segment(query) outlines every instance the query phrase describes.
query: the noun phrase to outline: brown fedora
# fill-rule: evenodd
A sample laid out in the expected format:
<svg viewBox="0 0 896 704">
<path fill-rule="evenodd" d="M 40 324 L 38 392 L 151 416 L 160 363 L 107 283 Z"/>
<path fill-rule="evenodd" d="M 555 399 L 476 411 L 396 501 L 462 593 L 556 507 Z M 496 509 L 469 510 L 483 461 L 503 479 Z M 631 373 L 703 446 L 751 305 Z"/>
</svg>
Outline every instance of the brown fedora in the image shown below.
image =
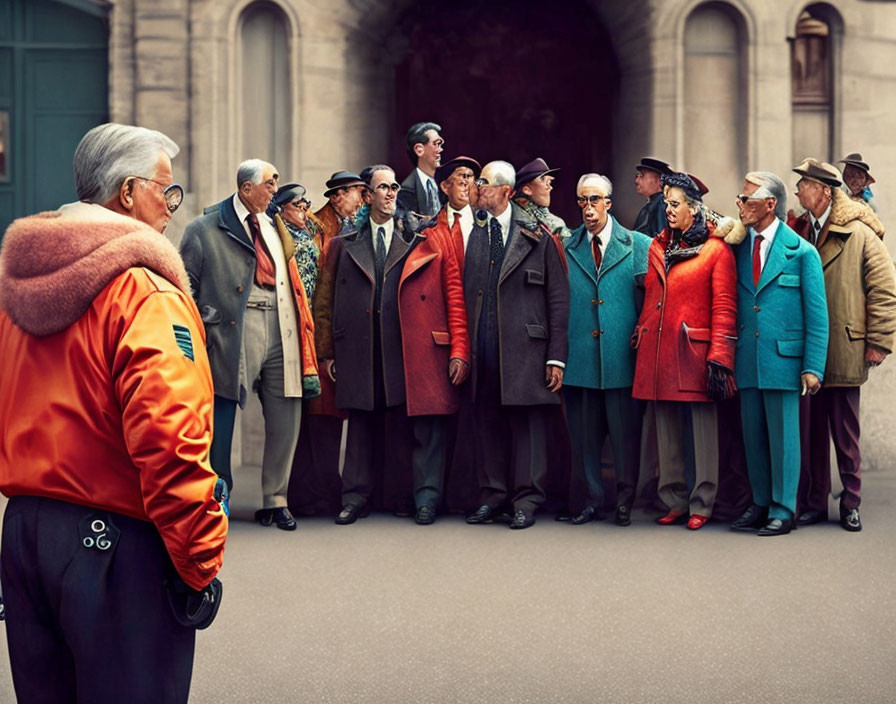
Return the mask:
<svg viewBox="0 0 896 704">
<path fill-rule="evenodd" d="M 868 183 L 873 183 L 876 181 L 870 173 L 870 167 L 868 163 L 864 161 L 862 155 L 859 153 L 851 153 L 841 159 L 838 163 L 844 163 L 855 167 L 865 172 L 868 178 Z"/>
<path fill-rule="evenodd" d="M 801 176 L 821 183 L 825 185 L 837 188 L 842 185 L 842 176 L 839 170 L 834 166 L 826 162 L 821 162 L 812 158 L 806 158 L 803 162 L 792 170 Z"/>
</svg>

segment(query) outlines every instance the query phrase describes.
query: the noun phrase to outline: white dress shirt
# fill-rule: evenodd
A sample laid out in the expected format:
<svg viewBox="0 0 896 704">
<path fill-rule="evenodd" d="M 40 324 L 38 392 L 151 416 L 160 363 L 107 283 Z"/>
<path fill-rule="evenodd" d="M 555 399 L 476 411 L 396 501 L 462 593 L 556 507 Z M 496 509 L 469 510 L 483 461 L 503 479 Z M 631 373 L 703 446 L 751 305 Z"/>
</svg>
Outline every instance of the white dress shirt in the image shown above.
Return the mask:
<svg viewBox="0 0 896 704">
<path fill-rule="evenodd" d="M 813 232 L 812 239 L 813 244 L 817 244 L 817 238 L 821 231 L 824 227 L 830 215 L 832 208 L 832 201 L 821 216 L 817 218 L 809 211 L 808 211 L 810 226 Z M 815 229 L 815 224 L 818 223 L 817 232 Z"/>
<path fill-rule="evenodd" d="M 371 234 L 375 253 L 376 249 L 376 239 L 379 228 L 383 228 L 385 232 L 384 233 L 385 249 L 387 256 L 390 249 L 394 228 L 394 222 L 393 218 L 389 218 L 384 224 L 377 224 L 371 217 L 369 221 L 371 228 Z"/>
<path fill-rule="evenodd" d="M 601 263 L 606 252 L 607 245 L 612 233 L 612 224 L 611 219 L 608 217 L 602 229 L 597 233 L 593 235 L 591 232 L 586 230 L 589 244 L 591 244 L 595 236 L 599 238 L 599 242 L 598 246 L 601 254 Z"/>
</svg>

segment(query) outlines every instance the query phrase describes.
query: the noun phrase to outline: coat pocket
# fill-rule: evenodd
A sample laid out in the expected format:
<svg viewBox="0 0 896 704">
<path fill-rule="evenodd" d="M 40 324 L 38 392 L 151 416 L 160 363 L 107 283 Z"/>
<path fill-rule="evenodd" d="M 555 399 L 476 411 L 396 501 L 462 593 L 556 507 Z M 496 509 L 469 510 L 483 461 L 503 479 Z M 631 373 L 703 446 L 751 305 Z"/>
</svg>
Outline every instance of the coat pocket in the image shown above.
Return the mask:
<svg viewBox="0 0 896 704">
<path fill-rule="evenodd" d="M 800 288 L 800 276 L 793 274 L 783 274 L 778 278 L 779 285 L 783 287 L 794 288 Z"/>
<path fill-rule="evenodd" d="M 706 361 L 712 331 L 708 328 L 693 328 L 682 322 L 678 340 L 678 361 L 679 387 L 680 391 L 706 392 Z"/>
<path fill-rule="evenodd" d="M 526 278 L 526 282 L 530 284 L 540 285 L 544 285 L 544 275 L 543 271 L 530 269 L 525 270 Z"/>
<path fill-rule="evenodd" d="M 436 345 L 445 346 L 450 345 L 450 336 L 449 332 L 445 331 L 433 331 L 431 332 L 433 340 Z"/>
<path fill-rule="evenodd" d="M 866 335 L 865 331 L 858 330 L 853 328 L 849 326 L 845 326 L 845 330 L 848 338 L 851 341 L 863 341 L 866 339 Z"/>
<path fill-rule="evenodd" d="M 535 324 L 527 324 L 526 327 L 527 333 L 530 338 L 539 339 L 548 339 L 547 330 L 543 325 Z"/>
<path fill-rule="evenodd" d="M 785 357 L 794 357 L 803 358 L 804 350 L 805 343 L 803 339 L 796 339 L 794 340 L 777 340 L 777 350 L 779 355 Z"/>
</svg>

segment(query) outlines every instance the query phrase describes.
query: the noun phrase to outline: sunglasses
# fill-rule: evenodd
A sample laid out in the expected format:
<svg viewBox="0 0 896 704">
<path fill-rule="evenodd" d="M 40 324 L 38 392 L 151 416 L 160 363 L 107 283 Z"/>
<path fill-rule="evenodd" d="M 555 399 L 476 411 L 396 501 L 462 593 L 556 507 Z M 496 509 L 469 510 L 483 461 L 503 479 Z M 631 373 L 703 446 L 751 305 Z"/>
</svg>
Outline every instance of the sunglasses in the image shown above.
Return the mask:
<svg viewBox="0 0 896 704">
<path fill-rule="evenodd" d="M 741 205 L 745 205 L 749 200 L 765 200 L 769 198 L 769 196 L 757 195 L 746 195 L 741 193 L 736 196 L 736 201 L 740 203 Z"/>
<path fill-rule="evenodd" d="M 579 196 L 575 199 L 580 208 L 584 208 L 590 204 L 591 205 L 595 206 L 600 203 L 601 200 L 610 200 L 610 196 L 596 195 L 589 196 Z"/>
</svg>

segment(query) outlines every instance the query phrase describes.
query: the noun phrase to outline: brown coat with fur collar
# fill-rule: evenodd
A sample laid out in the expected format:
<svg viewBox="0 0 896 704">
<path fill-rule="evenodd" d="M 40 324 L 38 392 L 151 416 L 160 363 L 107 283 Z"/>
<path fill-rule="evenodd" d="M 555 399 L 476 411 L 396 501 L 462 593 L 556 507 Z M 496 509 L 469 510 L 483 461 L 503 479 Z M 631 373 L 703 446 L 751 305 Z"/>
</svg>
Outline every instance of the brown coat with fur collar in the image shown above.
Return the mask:
<svg viewBox="0 0 896 704">
<path fill-rule="evenodd" d="M 830 216 L 819 236 L 817 246 L 823 265 L 830 324 L 830 335 L 824 382 L 825 386 L 859 386 L 868 379 L 868 370 L 864 360 L 865 345 L 872 345 L 888 353 L 892 353 L 896 339 L 896 279 L 893 262 L 881 239 L 884 229 L 877 217 L 865 203 L 853 201 L 839 189 L 833 189 L 833 201 Z M 806 239 L 810 225 L 807 213 L 795 221 L 793 229 Z"/>
</svg>

